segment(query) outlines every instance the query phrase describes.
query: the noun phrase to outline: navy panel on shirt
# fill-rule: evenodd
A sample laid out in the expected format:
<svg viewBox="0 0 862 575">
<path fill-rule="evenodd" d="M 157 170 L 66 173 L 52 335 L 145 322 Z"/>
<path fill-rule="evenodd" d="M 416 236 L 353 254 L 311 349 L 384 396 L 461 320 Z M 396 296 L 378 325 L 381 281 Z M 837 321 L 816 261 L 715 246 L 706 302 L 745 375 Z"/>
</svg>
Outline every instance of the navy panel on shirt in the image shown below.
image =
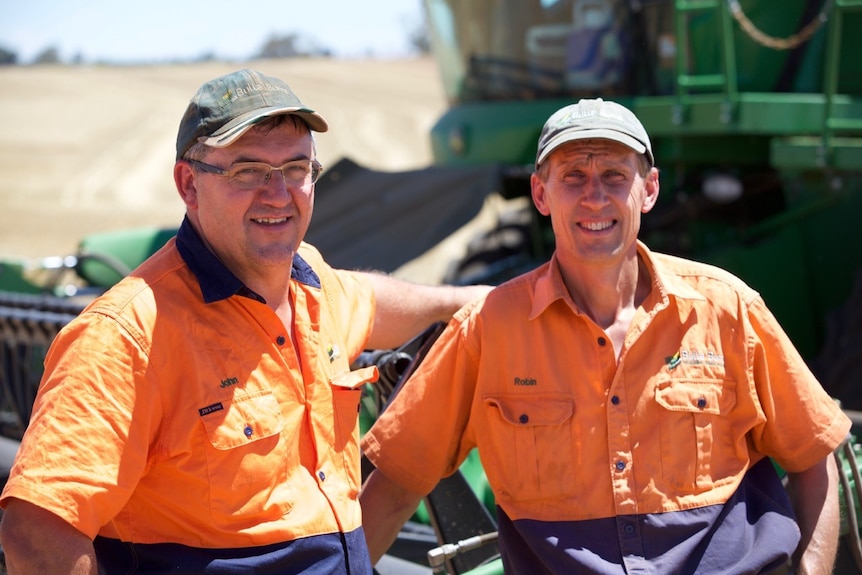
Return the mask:
<svg viewBox="0 0 862 575">
<path fill-rule="evenodd" d="M 349 533 L 320 535 L 302 538 L 286 543 L 251 548 L 221 549 L 195 548 L 171 543 L 149 544 L 129 543 L 97 536 L 94 542 L 100 575 L 318 575 L 371 575 L 372 571 L 365 541 L 364 531 L 360 528 Z"/>
<path fill-rule="evenodd" d="M 251 298 L 265 303 L 263 298 L 245 286 L 218 258 L 205 244 L 186 216 L 179 227 L 176 239 L 177 248 L 181 256 L 197 279 L 205 302 L 211 303 L 225 299 L 236 294 Z M 296 253 L 292 263 L 292 277 L 296 280 L 316 288 L 322 287 L 319 278 L 309 264 Z"/>
<path fill-rule="evenodd" d="M 789 499 L 770 460 L 764 459 L 750 469 L 736 493 L 727 503 L 677 512 L 624 516 L 573 522 L 545 522 L 533 520 L 511 521 L 501 509 L 497 509 L 501 550 L 506 575 L 561 575 L 575 573 L 582 575 L 622 575 L 645 574 L 680 575 L 729 575 L 737 573 L 768 573 L 786 563 L 798 544 L 800 536 Z"/>
</svg>

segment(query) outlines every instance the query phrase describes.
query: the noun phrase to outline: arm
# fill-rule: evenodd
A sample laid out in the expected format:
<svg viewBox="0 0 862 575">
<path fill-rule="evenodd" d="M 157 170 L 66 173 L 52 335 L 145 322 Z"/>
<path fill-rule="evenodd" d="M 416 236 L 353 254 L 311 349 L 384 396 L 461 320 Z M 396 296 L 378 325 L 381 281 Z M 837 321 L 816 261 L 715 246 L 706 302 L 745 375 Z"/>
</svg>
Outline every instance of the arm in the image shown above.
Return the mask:
<svg viewBox="0 0 862 575">
<path fill-rule="evenodd" d="M 416 284 L 390 276 L 378 273 L 366 273 L 373 285 L 376 304 L 374 324 L 366 347 L 373 349 L 391 349 L 404 343 L 432 324 L 438 321 L 448 321 L 454 313 L 464 305 L 485 295 L 493 286 L 433 286 Z"/>
<path fill-rule="evenodd" d="M 360 494 L 363 518 L 363 526 L 373 565 L 377 563 L 394 541 L 400 529 L 415 511 L 423 496 L 404 489 L 389 479 L 380 470 L 375 470 L 368 476 Z"/>
<path fill-rule="evenodd" d="M 838 494 L 839 472 L 832 454 L 804 472 L 788 473 L 788 488 L 801 533 L 801 539 L 793 558 L 797 573 L 808 575 L 827 575 L 831 573 L 836 556 L 840 525 Z"/>
<path fill-rule="evenodd" d="M 10 575 L 42 573 L 77 575 L 97 575 L 97 564 L 92 541 L 85 535 L 56 515 L 40 507 L 19 499 L 10 499 L 0 523 L 0 542 L 5 553 L 7 567 Z"/>
</svg>

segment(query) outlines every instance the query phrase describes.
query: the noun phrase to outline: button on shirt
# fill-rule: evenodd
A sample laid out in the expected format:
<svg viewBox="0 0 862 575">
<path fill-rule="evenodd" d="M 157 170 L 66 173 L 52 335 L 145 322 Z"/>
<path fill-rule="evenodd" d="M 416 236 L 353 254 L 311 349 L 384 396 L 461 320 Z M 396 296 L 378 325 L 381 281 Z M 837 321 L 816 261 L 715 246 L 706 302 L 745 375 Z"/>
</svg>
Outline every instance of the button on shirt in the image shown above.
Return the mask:
<svg viewBox="0 0 862 575">
<path fill-rule="evenodd" d="M 508 572 L 600 573 L 683 573 L 697 563 L 730 566 L 722 554 L 741 562 L 739 572 L 782 562 L 795 547 L 798 535 L 788 501 L 768 456 L 790 471 L 802 471 L 828 455 L 844 439 L 851 423 L 815 380 L 757 294 L 732 275 L 717 268 L 649 252 L 641 243 L 638 250 L 652 277 L 651 293 L 635 314 L 618 361 L 602 330 L 577 308 L 565 291 L 556 260 L 496 288 L 486 299 L 459 312 L 404 389 L 363 439 L 364 452 L 387 477 L 416 492 L 428 492 L 440 477 L 455 471 L 469 451 L 477 446 L 499 508 L 501 545 Z M 755 520 L 749 525 L 743 511 L 747 506 Z M 699 573 L 735 572 L 703 569 Z"/>
</svg>

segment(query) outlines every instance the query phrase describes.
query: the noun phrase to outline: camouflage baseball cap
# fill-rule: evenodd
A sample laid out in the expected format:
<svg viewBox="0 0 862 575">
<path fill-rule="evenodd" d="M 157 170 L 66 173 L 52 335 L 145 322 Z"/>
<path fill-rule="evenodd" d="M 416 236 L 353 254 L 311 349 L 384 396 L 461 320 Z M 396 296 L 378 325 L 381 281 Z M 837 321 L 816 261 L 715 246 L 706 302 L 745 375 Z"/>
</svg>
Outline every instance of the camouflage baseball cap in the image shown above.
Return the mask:
<svg viewBox="0 0 862 575">
<path fill-rule="evenodd" d="M 655 165 L 654 159 L 648 134 L 639 120 L 630 110 L 619 104 L 599 99 L 581 99 L 578 103 L 561 108 L 549 117 L 544 126 L 539 139 L 536 161 L 537 168 L 553 150 L 565 143 L 576 140 L 593 138 L 614 140 L 627 146 L 639 153 L 647 156 L 651 166 Z"/>
<path fill-rule="evenodd" d="M 197 140 L 213 147 L 226 147 L 242 136 L 253 125 L 268 117 L 285 114 L 293 114 L 302 118 L 312 131 L 324 132 L 328 130 L 328 124 L 323 117 L 303 104 L 287 84 L 280 80 L 250 69 L 242 69 L 209 81 L 202 85 L 190 101 L 180 124 L 176 145 L 176 158 L 180 159 Z"/>
</svg>

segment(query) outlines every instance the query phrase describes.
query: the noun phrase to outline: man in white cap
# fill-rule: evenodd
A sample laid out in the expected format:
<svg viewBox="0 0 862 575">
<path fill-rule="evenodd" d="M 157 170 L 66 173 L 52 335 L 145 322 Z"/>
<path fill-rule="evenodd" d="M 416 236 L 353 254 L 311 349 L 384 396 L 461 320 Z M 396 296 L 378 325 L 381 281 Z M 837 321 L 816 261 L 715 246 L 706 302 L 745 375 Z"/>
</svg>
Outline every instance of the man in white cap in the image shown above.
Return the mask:
<svg viewBox="0 0 862 575">
<path fill-rule="evenodd" d="M 302 103 L 285 83 L 252 70 L 241 70 L 205 83 L 190 102 L 178 130 L 174 178 L 187 212 L 176 237 L 71 322 L 52 343 L 29 426 L 0 503 L 5 509 L 0 534 L 10 574 L 207 574 L 266 573 L 370 575 L 371 567 L 361 526 L 358 410 L 363 384 L 376 380 L 376 367 L 350 371 L 351 362 L 366 348 L 387 349 L 401 344 L 488 289 L 418 286 L 384 276 L 331 269 L 313 247 L 302 242 L 311 218 L 315 183 L 320 173 L 312 131 L 327 131 L 325 119 Z"/>
<path fill-rule="evenodd" d="M 506 574 L 720 574 L 765 573 L 791 562 L 799 573 L 831 573 L 839 530 L 837 468 L 831 452 L 845 439 L 851 423 L 814 378 L 756 292 L 722 269 L 652 252 L 637 239 L 642 215 L 656 206 L 660 179 L 647 133 L 631 111 L 618 104 L 597 99 L 566 106 L 548 118 L 539 140 L 531 194 L 537 210 L 551 219 L 557 247 L 549 263 L 495 288 L 486 298 L 459 311 L 421 365 L 361 442 L 376 470 L 367 479 L 361 498 L 372 561 L 381 555 L 422 496 L 459 467 L 470 450 L 477 447 L 496 500 L 502 561 Z M 790 498 L 772 461 L 788 473 Z"/>
</svg>

